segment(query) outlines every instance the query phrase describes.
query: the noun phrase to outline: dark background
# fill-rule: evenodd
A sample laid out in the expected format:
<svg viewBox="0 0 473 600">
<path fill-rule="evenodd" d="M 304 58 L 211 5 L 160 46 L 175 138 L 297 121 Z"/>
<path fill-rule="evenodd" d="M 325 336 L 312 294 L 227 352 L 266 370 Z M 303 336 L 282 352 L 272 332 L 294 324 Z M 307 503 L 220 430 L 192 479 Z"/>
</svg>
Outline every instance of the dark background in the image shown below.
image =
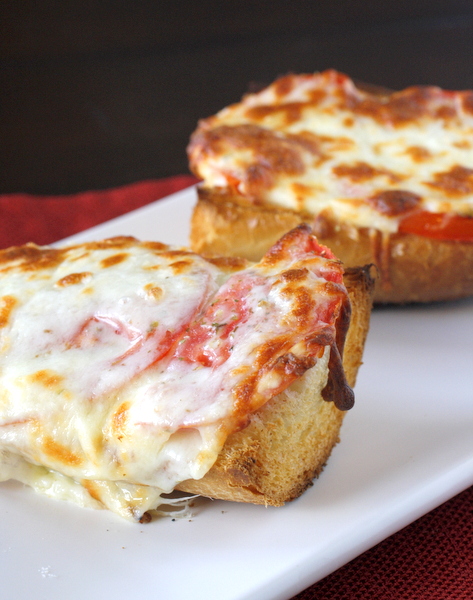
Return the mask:
<svg viewBox="0 0 473 600">
<path fill-rule="evenodd" d="M 256 3 L 249 0 L 189 1 L 105 0 L 73 2 L 66 0 L 0 0 L 0 192 L 65 193 L 120 185 L 146 178 L 158 178 L 188 172 L 185 147 L 198 120 L 237 100 L 247 91 L 288 72 L 308 72 L 334 67 L 360 80 L 397 89 L 414 84 L 433 84 L 452 89 L 473 88 L 473 0 L 276 0 Z"/>
</svg>

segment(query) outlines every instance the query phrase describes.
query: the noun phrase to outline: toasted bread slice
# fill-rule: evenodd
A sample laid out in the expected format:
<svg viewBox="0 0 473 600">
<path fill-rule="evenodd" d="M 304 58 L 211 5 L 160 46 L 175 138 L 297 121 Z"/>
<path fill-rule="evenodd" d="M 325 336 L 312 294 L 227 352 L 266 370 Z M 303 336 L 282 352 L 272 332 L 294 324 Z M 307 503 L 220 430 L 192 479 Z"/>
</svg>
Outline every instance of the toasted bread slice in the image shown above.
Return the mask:
<svg viewBox="0 0 473 600">
<path fill-rule="evenodd" d="M 241 256 L 251 260 L 258 260 L 271 245 L 288 230 L 303 222 L 311 224 L 320 243 L 330 247 L 336 256 L 348 266 L 371 264 L 377 264 L 379 275 L 374 294 L 374 303 L 392 303 L 425 302 L 454 299 L 473 295 L 473 243 L 433 239 L 417 235 L 400 233 L 391 234 L 365 228 L 357 228 L 321 215 L 315 217 L 304 212 L 298 212 L 269 205 L 253 205 L 227 192 L 201 187 L 198 190 L 198 201 L 193 212 L 191 230 L 191 246 L 198 252 L 206 254 Z"/>
<path fill-rule="evenodd" d="M 229 437 L 211 470 L 201 480 L 188 480 L 178 486 L 179 490 L 219 499 L 268 505 L 279 506 L 298 497 L 307 489 L 322 470 L 334 446 L 339 440 L 340 429 L 346 412 L 337 408 L 331 398 L 323 397 L 322 392 L 327 385 L 330 368 L 328 350 L 323 358 L 301 378 L 251 416 L 248 426 Z M 355 386 L 358 369 L 362 361 L 363 349 L 369 326 L 372 299 L 373 283 L 369 268 L 347 270 L 344 277 L 351 304 L 351 318 L 343 354 L 343 366 L 349 386 Z M 332 387 L 331 394 L 337 393 Z"/>
<path fill-rule="evenodd" d="M 434 86 L 412 86 L 403 90 L 394 91 L 355 82 L 343 73 L 330 69 L 319 73 L 291 74 L 281 77 L 259 92 L 249 94 L 211 116 L 200 120 L 187 148 L 190 168 L 203 182 L 193 223 L 192 238 L 194 247 L 206 251 L 248 256 L 254 261 L 283 233 L 301 222 L 310 224 L 321 243 L 327 246 L 348 266 L 375 263 L 380 273 L 373 300 L 384 303 L 428 302 L 455 299 L 473 294 L 473 150 L 471 142 L 473 123 L 473 90 L 450 91 Z"/>
</svg>

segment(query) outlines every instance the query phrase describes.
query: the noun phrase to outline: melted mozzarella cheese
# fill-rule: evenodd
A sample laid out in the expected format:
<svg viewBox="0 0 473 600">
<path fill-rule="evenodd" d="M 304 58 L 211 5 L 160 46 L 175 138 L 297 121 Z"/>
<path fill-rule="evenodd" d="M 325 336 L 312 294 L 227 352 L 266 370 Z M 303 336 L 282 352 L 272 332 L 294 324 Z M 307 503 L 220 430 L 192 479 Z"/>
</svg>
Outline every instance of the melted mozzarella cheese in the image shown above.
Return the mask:
<svg viewBox="0 0 473 600">
<path fill-rule="evenodd" d="M 116 239 L 61 249 L 38 248 L 32 245 L 0 252 L 0 480 L 15 478 L 52 497 L 69 498 L 84 506 L 103 505 L 127 518 L 138 519 L 161 502 L 159 497 L 186 479 L 199 479 L 211 468 L 229 433 L 241 425 L 251 413 L 291 382 L 291 373 L 282 376 L 278 360 L 289 354 L 302 360 L 319 351 L 308 344 L 318 330 L 333 328 L 346 292 L 341 288 L 342 267 L 320 248 L 290 252 L 257 265 L 221 268 L 186 250 L 139 242 L 131 238 Z M 313 238 L 301 230 L 302 243 Z M 299 306 L 299 297 L 304 296 L 304 315 Z"/>
<path fill-rule="evenodd" d="M 190 168 L 210 187 L 231 188 L 245 198 L 313 214 L 325 213 L 357 227 L 370 227 L 389 232 L 396 232 L 401 215 L 382 210 L 367 200 L 379 193 L 395 190 L 419 196 L 417 208 L 432 212 L 449 212 L 473 216 L 473 92 L 447 92 L 434 87 L 412 88 L 387 96 L 377 96 L 357 89 L 350 79 L 331 70 L 320 74 L 283 77 L 259 93 L 246 95 L 240 103 L 229 106 L 210 118 L 202 120 L 189 145 Z"/>
</svg>

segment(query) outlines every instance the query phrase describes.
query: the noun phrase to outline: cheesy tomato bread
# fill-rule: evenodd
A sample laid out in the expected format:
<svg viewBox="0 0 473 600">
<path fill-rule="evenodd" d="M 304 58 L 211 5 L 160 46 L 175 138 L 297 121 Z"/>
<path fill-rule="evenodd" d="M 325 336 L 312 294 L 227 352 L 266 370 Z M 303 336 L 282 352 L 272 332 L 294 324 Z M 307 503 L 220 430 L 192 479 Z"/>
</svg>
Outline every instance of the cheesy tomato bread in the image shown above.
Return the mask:
<svg viewBox="0 0 473 600">
<path fill-rule="evenodd" d="M 252 500 L 278 504 L 299 494 L 324 464 L 337 437 L 343 414 L 354 403 L 352 390 L 369 322 L 370 295 L 367 274 L 346 274 L 347 288 L 341 263 L 320 244 L 305 225 L 286 234 L 256 265 L 236 258 L 207 259 L 186 249 L 124 237 L 60 248 L 41 247 L 31 244 L 0 251 L 0 481 L 15 478 L 50 496 L 74 501 L 85 506 L 106 507 L 126 518 L 139 521 L 162 502 L 162 495 L 177 488 L 197 490 L 212 497 Z M 283 482 L 273 500 L 264 473 L 273 454 L 286 453 L 293 463 L 278 466 Z M 229 459 L 229 473 L 225 461 L 237 447 L 238 460 L 243 461 L 245 443 L 249 445 L 245 472 Z M 340 360 L 346 346 L 350 357 L 345 359 L 348 383 Z M 254 432 L 266 421 L 265 433 Z M 247 472 L 257 466 L 257 476 Z"/>
<path fill-rule="evenodd" d="M 380 274 L 375 293 L 375 302 L 427 301 L 459 298 L 473 293 L 473 91 L 453 92 L 433 87 L 419 86 L 392 93 L 376 93 L 360 89 L 346 75 L 330 70 L 322 73 L 284 76 L 260 92 L 245 96 L 241 101 L 200 122 L 187 147 L 191 170 L 203 180 L 192 222 L 191 245 L 196 251 L 243 256 L 255 261 L 285 231 L 304 221 L 311 224 L 320 242 L 327 245 L 348 266 L 376 263 Z"/>
</svg>

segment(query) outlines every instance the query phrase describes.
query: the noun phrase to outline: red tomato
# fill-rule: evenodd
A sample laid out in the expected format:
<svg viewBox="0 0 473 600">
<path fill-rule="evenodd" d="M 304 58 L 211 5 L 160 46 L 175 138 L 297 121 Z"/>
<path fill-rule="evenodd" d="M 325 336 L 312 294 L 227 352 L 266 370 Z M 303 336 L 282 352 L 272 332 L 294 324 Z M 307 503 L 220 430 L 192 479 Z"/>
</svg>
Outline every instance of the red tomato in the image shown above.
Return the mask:
<svg viewBox="0 0 473 600">
<path fill-rule="evenodd" d="M 231 351 L 232 344 L 230 338 L 231 334 L 238 328 L 240 324 L 248 318 L 250 311 L 246 301 L 246 297 L 254 286 L 261 285 L 266 281 L 257 275 L 241 274 L 237 273 L 228 280 L 227 284 L 222 287 L 201 319 L 191 325 L 177 348 L 175 356 L 180 359 L 192 362 L 198 362 L 207 367 L 214 366 L 216 367 L 226 361 Z"/>
<path fill-rule="evenodd" d="M 435 239 L 455 241 L 473 242 L 473 217 L 464 216 L 448 213 L 433 213 L 425 211 L 421 211 L 412 213 L 401 220 L 399 228 L 399 233 L 409 233 Z"/>
</svg>

